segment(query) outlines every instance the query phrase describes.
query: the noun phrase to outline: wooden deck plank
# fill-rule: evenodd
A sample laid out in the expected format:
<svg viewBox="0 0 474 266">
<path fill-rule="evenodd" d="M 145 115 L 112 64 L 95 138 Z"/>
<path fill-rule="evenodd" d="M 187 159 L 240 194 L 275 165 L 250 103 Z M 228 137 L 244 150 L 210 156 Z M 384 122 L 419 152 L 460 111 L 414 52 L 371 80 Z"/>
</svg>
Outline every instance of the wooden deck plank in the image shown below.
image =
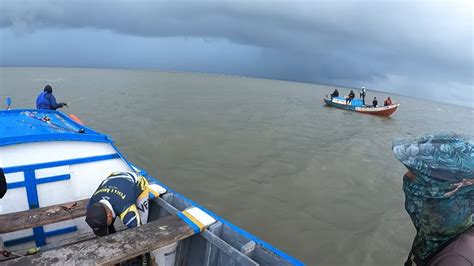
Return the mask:
<svg viewBox="0 0 474 266">
<path fill-rule="evenodd" d="M 60 247 L 69 245 L 85 241 L 90 240 L 97 237 L 92 233 L 89 233 L 85 234 L 69 238 L 66 239 L 61 241 L 51 243 L 41 247 L 41 252 L 43 252 L 60 248 Z M 19 258 L 19 257 L 27 255 L 29 248 L 28 249 L 20 250 L 16 251 L 8 257 L 5 257 L 0 255 L 0 264 L 4 261 Z M 17 254 L 22 256 L 14 255 Z"/>
<path fill-rule="evenodd" d="M 184 221 L 174 215 L 171 215 L 136 228 L 125 230 L 105 237 L 97 238 L 67 246 L 59 249 L 43 252 L 30 256 L 15 259 L 4 262 L 7 265 L 66 265 L 83 264 L 90 265 L 94 264 L 101 265 L 112 265 L 135 257 L 194 235 L 193 229 Z"/>
<path fill-rule="evenodd" d="M 64 210 L 61 206 L 71 205 L 71 203 L 66 203 L 24 211 L 0 215 L 0 234 L 12 232 L 36 227 L 72 219 L 80 217 L 85 215 L 89 198 L 77 201 L 76 204 L 71 210 Z"/>
</svg>

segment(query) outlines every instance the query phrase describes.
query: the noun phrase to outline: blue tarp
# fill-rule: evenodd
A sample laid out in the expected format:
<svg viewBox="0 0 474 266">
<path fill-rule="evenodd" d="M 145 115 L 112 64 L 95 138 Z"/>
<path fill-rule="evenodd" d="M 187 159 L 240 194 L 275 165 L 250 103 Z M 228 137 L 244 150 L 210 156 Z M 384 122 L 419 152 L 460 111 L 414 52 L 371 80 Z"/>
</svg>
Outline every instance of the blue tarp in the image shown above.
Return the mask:
<svg viewBox="0 0 474 266">
<path fill-rule="evenodd" d="M 113 142 L 105 135 L 94 131 L 82 125 L 78 124 L 62 113 L 57 111 L 50 110 L 22 109 L 4 110 L 0 111 L 0 146 L 29 142 L 44 141 L 83 141 L 106 142 Z"/>
<path fill-rule="evenodd" d="M 364 105 L 363 104 L 362 99 L 353 99 L 351 102 L 351 106 L 359 107 Z"/>
<path fill-rule="evenodd" d="M 417 232 L 412 249 L 413 254 L 422 260 L 426 259 L 457 236 L 470 228 L 474 223 L 474 137 L 451 133 L 443 133 L 441 134 L 430 134 L 411 139 L 400 140 L 393 143 L 393 151 L 395 155 L 408 169 L 415 176 L 414 180 L 405 174 L 403 181 L 403 188 L 405 195 L 405 208 L 412 220 Z"/>
</svg>

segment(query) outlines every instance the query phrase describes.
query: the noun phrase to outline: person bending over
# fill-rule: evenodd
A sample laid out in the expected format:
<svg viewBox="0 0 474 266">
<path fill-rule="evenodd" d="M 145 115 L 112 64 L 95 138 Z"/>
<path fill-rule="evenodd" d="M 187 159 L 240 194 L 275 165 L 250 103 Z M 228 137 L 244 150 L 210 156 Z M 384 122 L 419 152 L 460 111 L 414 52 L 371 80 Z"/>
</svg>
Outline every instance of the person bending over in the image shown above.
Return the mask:
<svg viewBox="0 0 474 266">
<path fill-rule="evenodd" d="M 86 216 L 86 222 L 92 229 L 95 235 L 100 236 L 105 236 L 116 232 L 113 223 L 118 216 L 128 228 L 136 227 L 146 223 L 148 218 L 148 206 L 149 192 L 158 198 L 159 190 L 153 184 L 149 185 L 147 180 L 143 177 L 131 172 L 117 172 L 112 174 L 103 181 L 92 196 L 87 207 Z"/>
</svg>

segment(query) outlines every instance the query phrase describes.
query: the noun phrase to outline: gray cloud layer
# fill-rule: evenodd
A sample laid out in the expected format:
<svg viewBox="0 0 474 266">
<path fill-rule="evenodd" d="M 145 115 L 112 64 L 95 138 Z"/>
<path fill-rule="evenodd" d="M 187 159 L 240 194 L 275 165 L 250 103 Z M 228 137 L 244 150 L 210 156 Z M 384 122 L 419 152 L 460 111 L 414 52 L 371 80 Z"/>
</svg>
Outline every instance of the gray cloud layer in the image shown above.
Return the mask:
<svg viewBox="0 0 474 266">
<path fill-rule="evenodd" d="M 129 35 L 153 37 L 173 37 L 180 36 L 228 40 L 232 42 L 261 48 L 266 67 L 265 76 L 274 78 L 351 85 L 369 84 L 378 89 L 418 96 L 425 95 L 433 90 L 452 90 L 467 96 L 473 106 L 473 24 L 472 3 L 465 1 L 306 1 L 115 1 L 52 1 L 2 1 L 0 7 L 0 26 L 26 33 L 47 28 L 91 28 L 108 30 Z M 414 92 L 406 87 L 417 85 Z"/>
</svg>

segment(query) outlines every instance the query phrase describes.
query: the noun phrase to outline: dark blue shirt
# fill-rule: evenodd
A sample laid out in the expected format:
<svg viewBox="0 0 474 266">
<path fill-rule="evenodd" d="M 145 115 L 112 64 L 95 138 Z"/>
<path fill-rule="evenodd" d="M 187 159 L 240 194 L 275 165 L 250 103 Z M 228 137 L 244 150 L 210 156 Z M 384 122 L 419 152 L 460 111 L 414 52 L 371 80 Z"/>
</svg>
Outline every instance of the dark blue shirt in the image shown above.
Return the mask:
<svg viewBox="0 0 474 266">
<path fill-rule="evenodd" d="M 138 198 L 148 198 L 148 188 L 147 190 L 148 183 L 144 177 L 125 172 L 117 172 L 105 179 L 90 199 L 89 206 L 104 199 L 108 201 L 111 205 L 115 214 L 120 218 L 127 227 L 132 228 L 141 224 L 140 218 L 136 204 Z"/>
<path fill-rule="evenodd" d="M 43 92 L 37 97 L 36 102 L 36 108 L 39 109 L 55 110 L 62 107 L 63 105 L 57 102 L 55 98 L 52 94 L 45 92 Z"/>
</svg>

